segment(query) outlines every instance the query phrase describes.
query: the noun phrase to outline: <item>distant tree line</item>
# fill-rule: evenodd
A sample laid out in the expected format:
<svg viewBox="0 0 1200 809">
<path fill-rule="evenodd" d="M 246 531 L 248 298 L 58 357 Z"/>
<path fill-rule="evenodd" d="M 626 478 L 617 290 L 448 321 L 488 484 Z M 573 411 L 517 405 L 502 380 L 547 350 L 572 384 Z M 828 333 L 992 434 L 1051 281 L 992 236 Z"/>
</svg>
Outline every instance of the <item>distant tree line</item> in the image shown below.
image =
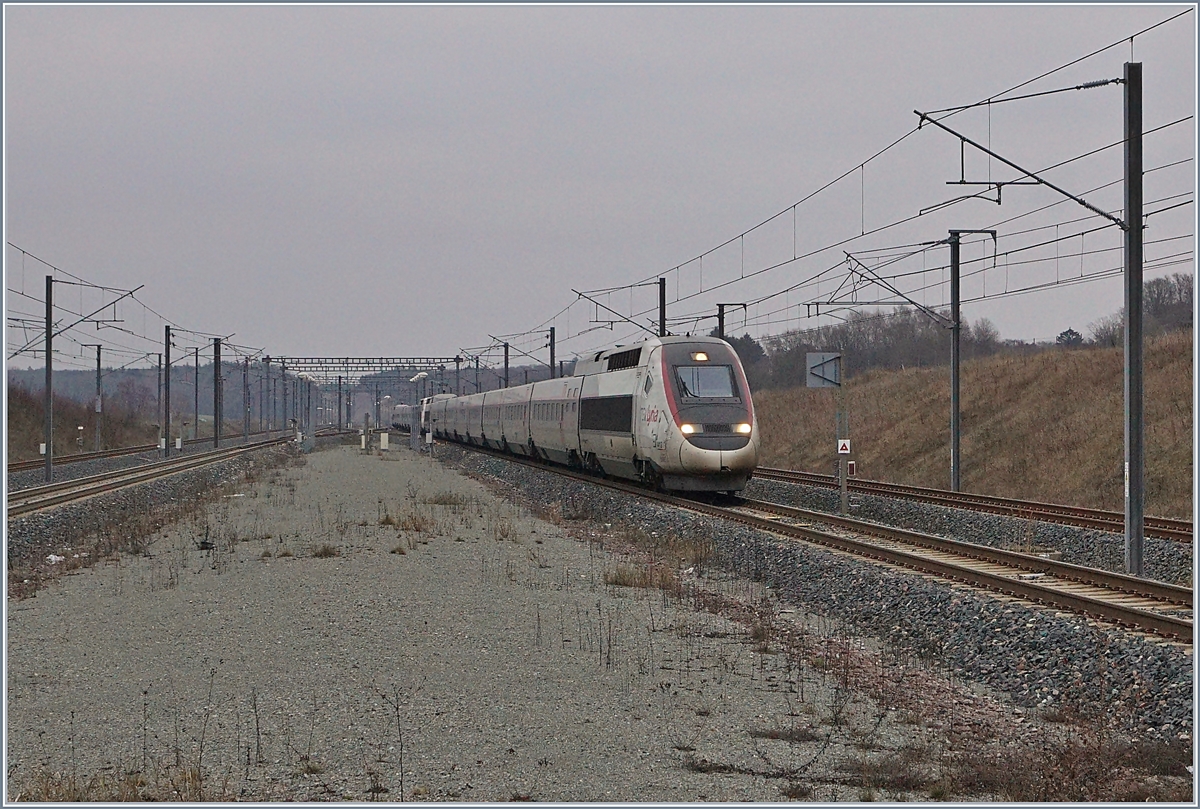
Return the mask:
<svg viewBox="0 0 1200 809">
<path fill-rule="evenodd" d="M 761 344 L 749 335 L 726 338 L 737 352 L 745 368 L 752 389 L 797 387 L 805 384 L 807 352 L 840 352 L 845 358 L 844 372 L 847 378 L 872 369 L 899 370 L 912 367 L 928 367 L 949 365 L 949 335 L 945 326 L 912 307 L 898 307 L 888 312 L 867 313 L 852 311 L 842 323 L 805 330 L 795 330 L 766 338 Z M 1119 312 L 1090 325 L 1091 340 L 1071 327 L 1060 333 L 1053 345 L 1015 340 L 1002 340 L 996 326 L 986 319 L 961 324 L 960 345 L 963 359 L 974 359 L 1000 353 L 1032 353 L 1060 348 L 1121 346 L 1123 339 L 1123 313 Z M 1145 282 L 1143 305 L 1146 337 L 1192 327 L 1193 276 L 1178 274 Z"/>
<path fill-rule="evenodd" d="M 1152 279 L 1143 283 L 1143 330 L 1145 338 L 1180 329 L 1193 328 L 1194 279 L 1192 275 L 1178 273 L 1167 277 Z M 1102 347 L 1122 346 L 1124 339 L 1124 307 L 1118 312 L 1100 319 L 1089 326 L 1091 337 L 1090 344 Z"/>
</svg>

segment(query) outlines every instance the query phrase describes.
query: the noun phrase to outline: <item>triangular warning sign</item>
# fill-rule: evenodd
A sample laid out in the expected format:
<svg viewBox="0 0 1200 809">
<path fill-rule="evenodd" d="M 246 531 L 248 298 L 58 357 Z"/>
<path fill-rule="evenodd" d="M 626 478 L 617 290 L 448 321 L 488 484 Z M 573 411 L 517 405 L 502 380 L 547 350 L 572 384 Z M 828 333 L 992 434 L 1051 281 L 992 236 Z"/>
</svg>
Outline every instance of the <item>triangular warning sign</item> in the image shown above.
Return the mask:
<svg viewBox="0 0 1200 809">
<path fill-rule="evenodd" d="M 838 454 L 850 454 L 850 443 L 849 439 L 839 440 L 837 450 Z"/>
</svg>

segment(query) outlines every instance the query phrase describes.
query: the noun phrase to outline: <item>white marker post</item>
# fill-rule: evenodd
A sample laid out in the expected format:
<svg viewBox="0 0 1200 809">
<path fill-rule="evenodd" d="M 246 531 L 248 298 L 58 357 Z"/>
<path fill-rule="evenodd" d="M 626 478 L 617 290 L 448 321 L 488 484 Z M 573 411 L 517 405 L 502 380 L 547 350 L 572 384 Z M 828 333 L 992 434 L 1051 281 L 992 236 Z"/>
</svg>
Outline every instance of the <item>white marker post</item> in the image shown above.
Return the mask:
<svg viewBox="0 0 1200 809">
<path fill-rule="evenodd" d="M 837 443 L 837 450 L 839 457 L 840 512 L 845 517 L 848 513 L 848 480 L 847 457 L 850 453 L 850 439 L 840 439 Z"/>
</svg>

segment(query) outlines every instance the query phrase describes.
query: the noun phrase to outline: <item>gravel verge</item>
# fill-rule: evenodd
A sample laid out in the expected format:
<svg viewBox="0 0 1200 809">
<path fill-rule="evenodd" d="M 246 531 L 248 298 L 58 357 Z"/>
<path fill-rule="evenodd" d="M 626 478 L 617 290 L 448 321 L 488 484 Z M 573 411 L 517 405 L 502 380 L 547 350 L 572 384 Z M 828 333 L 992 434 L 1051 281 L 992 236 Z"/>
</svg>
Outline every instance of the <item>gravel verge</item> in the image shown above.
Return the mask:
<svg viewBox="0 0 1200 809">
<path fill-rule="evenodd" d="M 717 544 L 721 565 L 778 589 L 784 599 L 810 612 L 847 622 L 858 631 L 908 649 L 937 664 L 1008 695 L 1019 706 L 1044 709 L 1062 703 L 1110 718 L 1128 732 L 1190 742 L 1193 724 L 1191 651 L 1185 646 L 1095 625 L 1082 617 L 1000 599 L 910 573 L 744 527 L 672 509 L 620 493 L 596 491 L 545 472 L 482 456 L 465 456 L 463 463 L 484 473 L 498 476 L 545 504 L 569 502 L 571 508 L 618 515 L 622 520 L 649 528 L 708 536 Z M 879 498 L 884 503 L 861 503 L 854 516 L 990 545 L 1012 547 L 1013 537 L 1025 537 L 1030 529 L 1017 520 L 951 509 L 925 507 Z M 756 482 L 744 494 L 817 510 L 837 510 L 837 496 L 808 487 Z M 1060 542 L 1068 561 L 1084 564 L 1085 553 L 1071 543 L 1067 534 L 1102 534 L 1033 522 L 1036 544 Z M 1179 543 L 1160 543 L 1177 552 Z"/>
<path fill-rule="evenodd" d="M 1077 740 L 1079 729 L 1034 709 L 1045 698 L 1032 689 L 1025 703 L 966 679 L 927 621 L 979 640 L 981 661 L 1012 662 L 984 628 L 1044 617 L 1046 633 L 1104 636 L 1084 623 L 1002 603 L 997 615 L 975 594 L 816 549 L 791 548 L 770 535 L 717 523 L 493 459 L 439 446 L 437 463 L 406 450 L 371 455 L 337 445 L 242 484 L 148 537 L 142 554 L 114 556 L 8 605 L 8 796 L 59 798 L 72 779 L 94 800 L 116 793 L 146 799 L 569 801 L 809 800 L 1055 798 L 1062 778 L 1014 785 L 1015 762 L 1034 764 Z M 637 537 L 710 539 L 717 556 L 673 569 L 672 586 L 660 588 L 610 585 L 622 571 L 655 571 Z M 1114 782 L 1109 760 L 1094 780 L 1121 797 L 1141 792 Z M 1186 778 L 1167 767 L 1158 787 L 1189 792 Z M 1030 658 L 1029 685 L 1057 687 L 1060 679 L 1046 680 Z M 869 635 L 854 628 L 897 625 L 901 632 Z M 1159 648 L 1132 638 L 1127 642 L 1157 660 Z"/>
</svg>

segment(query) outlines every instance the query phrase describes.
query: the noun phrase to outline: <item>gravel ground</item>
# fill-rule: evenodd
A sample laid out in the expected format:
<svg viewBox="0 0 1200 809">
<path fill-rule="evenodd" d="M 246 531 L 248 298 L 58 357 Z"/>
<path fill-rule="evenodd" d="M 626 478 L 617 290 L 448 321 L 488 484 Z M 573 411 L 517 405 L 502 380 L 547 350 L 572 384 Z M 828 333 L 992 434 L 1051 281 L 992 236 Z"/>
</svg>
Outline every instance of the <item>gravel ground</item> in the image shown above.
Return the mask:
<svg viewBox="0 0 1200 809">
<path fill-rule="evenodd" d="M 217 799 L 654 801 L 987 799 L 1002 791 L 1003 777 L 981 771 L 985 749 L 999 764 L 1037 760 L 1078 732 L 1062 721 L 1047 721 L 1046 706 L 1102 706 L 1127 725 L 1130 712 L 1112 706 L 1136 706 L 1147 721 L 1131 726 L 1141 735 L 1177 738 L 1191 731 L 1191 657 L 1178 647 L 1101 631 L 1080 620 L 977 596 L 970 591 L 576 484 L 540 471 L 440 447 L 438 464 L 405 449 L 377 456 L 340 446 L 310 455 L 185 515 L 153 536 L 142 555 L 117 555 L 8 605 L 8 796 L 46 797 L 69 776 L 92 781 L 94 797 L 132 771 L 140 772 L 141 796 Z M 683 569 L 676 589 L 611 586 L 605 580 L 645 560 L 631 538 L 640 536 L 710 538 L 720 563 Z M 32 556 L 58 524 L 8 526 Z M 970 763 L 978 782 L 972 789 L 951 775 Z M 1112 693 L 1097 703 L 1097 682 Z"/>
<path fill-rule="evenodd" d="M 468 455 L 464 463 L 501 476 L 545 502 L 553 502 L 556 488 L 577 507 L 621 516 L 624 520 L 660 530 L 707 534 L 716 542 L 723 565 L 767 584 L 806 610 L 847 622 L 870 635 L 910 648 L 927 658 L 1009 695 L 1020 706 L 1046 708 L 1054 704 L 1088 705 L 1120 722 L 1128 731 L 1164 738 L 1190 740 L 1193 723 L 1191 650 L 1182 645 L 1092 625 L 1084 618 L 977 594 L 965 587 L 950 587 L 921 575 L 857 561 L 842 554 L 671 509 L 616 493 L 591 494 L 544 472 Z M 1011 519 L 949 509 L 911 508 L 912 504 L 877 498 L 862 498 L 883 502 L 863 503 L 854 515 L 970 541 L 1012 547 L 1012 537 L 1024 537 L 1030 529 Z M 837 509 L 837 495 L 806 487 L 756 482 L 744 494 L 810 508 Z M 1063 536 L 1062 549 L 1083 565 L 1082 541 L 1067 534 L 1088 534 L 1091 548 L 1112 540 L 1112 535 L 1033 523 L 1037 545 Z M 1158 546 L 1190 559 L 1178 543 L 1162 542 Z M 580 497 L 604 502 L 581 505 Z"/>
</svg>

